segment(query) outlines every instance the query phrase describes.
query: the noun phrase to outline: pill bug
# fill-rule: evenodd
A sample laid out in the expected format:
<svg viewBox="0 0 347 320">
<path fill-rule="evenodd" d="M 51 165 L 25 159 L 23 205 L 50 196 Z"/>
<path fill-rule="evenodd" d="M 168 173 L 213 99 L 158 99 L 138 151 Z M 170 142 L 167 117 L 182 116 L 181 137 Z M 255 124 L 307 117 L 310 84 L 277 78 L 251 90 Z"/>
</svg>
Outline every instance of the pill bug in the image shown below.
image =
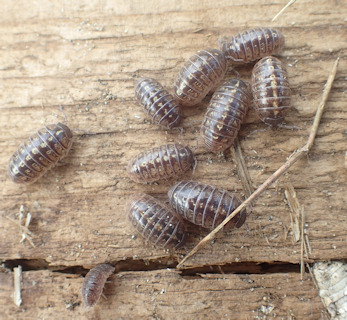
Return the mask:
<svg viewBox="0 0 347 320">
<path fill-rule="evenodd" d="M 221 50 L 229 61 L 239 63 L 246 63 L 254 61 L 266 56 L 272 55 L 277 53 L 284 47 L 285 39 L 282 33 L 276 29 L 268 28 L 256 28 L 254 29 L 246 30 L 232 37 L 225 37 L 219 40 Z"/>
<path fill-rule="evenodd" d="M 18 149 L 13 155 L 10 160 L 9 167 L 9 174 L 12 180 L 17 183 L 32 183 L 42 176 L 49 170 L 57 164 L 57 162 L 66 156 L 71 148 L 73 135 L 70 129 L 65 125 L 61 123 L 46 126 L 33 135 L 25 142 L 20 145 Z"/>
<path fill-rule="evenodd" d="M 184 65 L 179 74 L 175 84 L 175 95 L 180 104 L 186 106 L 192 106 L 197 104 L 202 101 L 205 96 L 214 88 L 216 87 L 223 78 L 227 70 L 226 60 L 223 53 L 216 49 L 208 49 L 199 51 L 188 60 Z"/>
<path fill-rule="evenodd" d="M 208 106 L 201 129 L 201 133 L 206 147 L 209 151 L 216 152 L 223 151 L 232 145 L 237 135 L 248 109 L 252 102 L 252 96 L 250 86 L 248 83 L 238 79 L 231 79 L 226 81 L 215 91 Z"/>
<path fill-rule="evenodd" d="M 145 151 L 139 154 L 131 161 L 129 163 L 127 170 L 130 178 L 134 181 L 140 183 L 154 182 L 160 180 L 165 180 L 178 177 L 190 170 L 194 167 L 196 161 L 192 151 L 189 147 L 178 144 L 168 144 Z"/>
<path fill-rule="evenodd" d="M 147 240 L 158 246 L 166 248 L 176 248 L 182 245 L 185 239 L 185 230 L 182 223 L 172 210 L 167 207 L 159 201 L 152 197 L 146 194 L 139 194 L 132 197 L 128 204 L 128 209 L 130 221 L 140 234 Z"/>
<path fill-rule="evenodd" d="M 239 198 L 225 190 L 209 185 L 193 181 L 181 181 L 175 185 L 169 190 L 168 194 L 171 206 L 185 219 L 195 224 L 209 229 L 213 229 L 217 226 L 241 204 Z M 242 226 L 246 218 L 246 212 L 244 209 L 234 217 L 226 226 L 226 228 L 236 227 L 238 228 Z"/>
<path fill-rule="evenodd" d="M 173 96 L 166 90 L 163 87 L 159 82 L 153 79 L 149 78 L 139 80 L 135 88 L 135 95 L 138 101 L 145 109 L 147 113 L 151 118 L 152 122 L 167 128 L 170 129 L 179 125 L 182 119 L 180 107 Z"/>
<path fill-rule="evenodd" d="M 285 67 L 279 59 L 270 56 L 262 59 L 255 64 L 252 73 L 252 90 L 255 110 L 262 121 L 273 126 L 275 126 L 282 122 L 286 114 L 291 107 L 290 102 L 291 91 L 289 85 L 287 72 Z"/>
<path fill-rule="evenodd" d="M 87 307 L 91 307 L 95 305 L 98 301 L 101 295 L 106 281 L 109 276 L 115 271 L 115 267 L 109 264 L 100 264 L 95 267 L 89 271 L 85 277 L 82 288 L 82 295 L 84 303 Z"/>
</svg>

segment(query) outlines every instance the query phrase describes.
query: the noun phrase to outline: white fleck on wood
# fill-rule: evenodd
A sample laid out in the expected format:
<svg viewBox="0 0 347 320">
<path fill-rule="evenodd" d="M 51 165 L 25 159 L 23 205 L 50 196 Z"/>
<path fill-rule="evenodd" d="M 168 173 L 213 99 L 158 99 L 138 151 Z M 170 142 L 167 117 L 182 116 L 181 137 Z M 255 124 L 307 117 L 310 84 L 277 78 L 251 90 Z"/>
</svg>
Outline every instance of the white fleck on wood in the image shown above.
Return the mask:
<svg viewBox="0 0 347 320">
<path fill-rule="evenodd" d="M 22 267 L 19 265 L 18 267 L 14 268 L 14 303 L 15 303 L 17 307 L 21 306 L 22 302 L 21 290 L 22 276 Z"/>
<path fill-rule="evenodd" d="M 347 319 L 347 264 L 340 262 L 319 262 L 314 265 L 313 270 L 314 275 L 318 284 L 319 290 L 319 294 L 327 308 L 333 320 L 342 320 Z"/>
</svg>

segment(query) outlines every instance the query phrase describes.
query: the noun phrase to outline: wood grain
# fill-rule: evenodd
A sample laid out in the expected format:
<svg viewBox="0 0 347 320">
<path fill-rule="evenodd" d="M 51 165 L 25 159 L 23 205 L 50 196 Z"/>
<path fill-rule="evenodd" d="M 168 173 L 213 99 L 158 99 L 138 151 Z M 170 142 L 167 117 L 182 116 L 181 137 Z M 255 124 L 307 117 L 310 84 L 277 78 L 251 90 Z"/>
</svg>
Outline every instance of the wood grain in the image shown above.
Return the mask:
<svg viewBox="0 0 347 320">
<path fill-rule="evenodd" d="M 163 270 L 159 271 L 135 272 L 126 272 L 113 275 L 105 286 L 104 293 L 107 299 L 101 299 L 95 309 L 85 309 L 82 303 L 81 290 L 83 278 L 78 276 L 44 271 L 31 271 L 23 273 L 23 288 L 22 292 L 23 302 L 21 308 L 17 308 L 11 300 L 12 287 L 11 283 L 12 278 L 10 273 L 0 274 L 0 280 L 3 285 L 0 294 L 0 300 L 5 302 L 5 309 L 2 315 L 5 319 L 56 319 L 58 314 L 60 319 L 127 319 L 191 319 L 196 317 L 203 319 L 318 319 L 322 311 L 322 305 L 315 288 L 310 280 L 299 283 L 299 274 L 238 275 L 224 274 L 205 274 L 193 276 L 181 276 L 176 270 Z"/>
<path fill-rule="evenodd" d="M 198 164 L 192 179 L 244 194 L 232 158 L 210 154 L 204 150 L 199 132 L 209 97 L 198 107 L 184 108 L 183 130 L 166 131 L 152 125 L 135 101 L 134 81 L 140 77 L 154 77 L 170 90 L 184 61 L 199 49 L 216 47 L 219 36 L 234 34 L 247 28 L 263 26 L 280 28 L 286 38 L 286 46 L 279 58 L 286 63 L 293 92 L 293 109 L 287 117 L 287 124 L 298 126 L 299 130 L 271 130 L 250 111 L 241 130 L 239 139 L 252 182 L 255 188 L 278 168 L 293 151 L 304 143 L 330 69 L 337 56 L 341 57 L 338 73 L 332 89 L 314 146 L 308 157 L 298 162 L 288 176 L 306 213 L 307 230 L 312 250 L 309 261 L 347 259 L 345 201 L 346 173 L 345 162 L 346 140 L 345 81 L 347 73 L 344 21 L 347 11 L 341 1 L 297 1 L 275 22 L 269 22 L 284 5 L 283 1 L 249 0 L 246 5 L 241 0 L 201 1 L 127 1 L 85 0 L 73 3 L 64 0 L 27 2 L 22 0 L 11 3 L 1 0 L 2 16 L 0 23 L 0 185 L 0 261 L 24 259 L 57 269 L 75 266 L 92 267 L 102 262 L 124 263 L 140 261 L 154 264 L 159 261 L 174 264 L 205 235 L 205 231 L 189 227 L 191 241 L 179 252 L 170 252 L 145 245 L 128 222 L 124 209 L 128 197 L 135 192 L 147 192 L 163 200 L 172 183 L 161 183 L 157 185 L 138 185 L 128 179 L 125 169 L 128 161 L 141 151 L 166 143 L 180 143 L 190 146 L 197 156 Z M 290 233 L 290 212 L 284 197 L 285 177 L 258 200 L 243 227 L 224 234 L 189 261 L 190 267 L 255 262 L 300 263 L 300 244 L 293 242 Z M 14 185 L 7 175 L 8 160 L 21 142 L 45 124 L 61 121 L 65 119 L 76 135 L 72 151 L 57 167 L 35 184 L 28 186 Z M 62 300 L 57 290 L 52 298 L 47 293 L 55 274 L 47 271 L 36 272 L 46 280 L 40 302 L 25 306 L 29 316 L 38 312 L 54 319 L 54 311 L 59 310 L 67 317 L 72 313 L 62 306 L 57 309 L 48 306 Z M 164 300 L 154 309 L 143 309 L 122 290 L 117 291 L 127 303 L 134 303 L 133 308 L 122 305 L 120 313 L 150 317 L 154 313 L 165 314 L 171 310 Z M 7 218 L 17 219 L 21 204 L 32 214 L 31 229 L 35 248 L 27 242 L 21 243 L 19 227 Z M 245 300 L 251 307 L 237 307 L 251 319 L 261 302 L 257 297 L 246 295 Z M 305 319 L 316 319 L 318 314 L 308 301 L 302 300 L 298 315 L 305 314 Z M 57 279 L 75 291 L 81 279 L 60 274 Z M 266 275 L 258 280 L 260 286 L 275 288 L 275 280 L 285 276 Z M 252 65 L 236 69 L 243 80 L 250 80 Z M 295 273 L 285 288 L 303 290 Z M 293 299 L 280 306 L 282 314 L 293 309 L 298 301 Z M 213 303 L 221 306 L 223 299 L 236 299 L 232 294 L 221 294 Z M 180 307 L 179 295 L 171 295 L 169 301 Z M 9 318 L 19 314 L 9 305 Z M 127 275 L 131 279 L 140 279 L 143 273 Z M 158 272 L 164 284 L 171 278 Z M 229 283 L 213 280 L 226 287 Z M 235 78 L 235 72 L 231 70 L 228 75 Z M 1 303 L 7 299 L 1 292 Z M 240 276 L 229 275 L 233 280 Z"/>
</svg>

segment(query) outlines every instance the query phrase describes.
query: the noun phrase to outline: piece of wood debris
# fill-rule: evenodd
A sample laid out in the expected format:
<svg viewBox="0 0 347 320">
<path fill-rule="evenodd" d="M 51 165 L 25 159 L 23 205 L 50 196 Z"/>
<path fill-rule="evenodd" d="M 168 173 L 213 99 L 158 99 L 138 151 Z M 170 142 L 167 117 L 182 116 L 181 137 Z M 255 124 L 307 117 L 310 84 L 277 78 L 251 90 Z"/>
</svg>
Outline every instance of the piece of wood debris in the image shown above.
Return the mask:
<svg viewBox="0 0 347 320">
<path fill-rule="evenodd" d="M 285 190 L 284 192 L 290 209 L 291 227 L 294 241 L 297 242 L 300 240 L 300 205 L 294 188 L 292 184 L 288 182 L 285 186 Z"/>
<path fill-rule="evenodd" d="M 248 198 L 252 193 L 253 193 L 254 189 L 250 175 L 246 164 L 244 158 L 239 139 L 237 138 L 236 137 L 234 145 L 231 147 L 231 151 L 232 155 L 237 167 L 238 175 L 240 179 L 245 193 Z"/>
<path fill-rule="evenodd" d="M 32 247 L 36 247 L 32 239 L 32 237 L 35 235 L 29 230 L 29 226 L 31 222 L 32 216 L 30 212 L 28 212 L 25 216 L 25 209 L 23 205 L 20 206 L 19 215 L 19 221 L 15 221 L 15 220 L 9 217 L 5 217 L 9 220 L 15 224 L 19 226 L 19 230 L 21 234 L 21 238 L 20 243 L 22 243 L 26 240 L 29 242 Z M 23 225 L 23 222 L 23 221 L 25 217 L 25 221 Z"/>
<path fill-rule="evenodd" d="M 20 307 L 22 303 L 21 289 L 22 281 L 22 268 L 19 264 L 19 266 L 14 268 L 13 270 L 14 274 L 14 302 L 17 307 Z"/>
<path fill-rule="evenodd" d="M 317 283 L 319 290 L 319 294 L 332 318 L 332 320 L 343 320 L 347 319 L 347 264 L 342 262 L 319 262 L 313 265 L 313 273 Z"/>
</svg>

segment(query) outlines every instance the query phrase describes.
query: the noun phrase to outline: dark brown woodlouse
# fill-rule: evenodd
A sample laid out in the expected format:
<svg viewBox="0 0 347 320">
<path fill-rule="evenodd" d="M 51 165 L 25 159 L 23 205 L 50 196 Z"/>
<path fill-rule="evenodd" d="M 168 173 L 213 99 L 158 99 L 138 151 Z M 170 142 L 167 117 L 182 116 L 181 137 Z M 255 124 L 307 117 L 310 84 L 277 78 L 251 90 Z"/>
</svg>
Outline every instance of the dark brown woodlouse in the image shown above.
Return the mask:
<svg viewBox="0 0 347 320">
<path fill-rule="evenodd" d="M 264 122 L 273 126 L 277 125 L 283 121 L 285 116 L 292 106 L 290 104 L 291 90 L 289 86 L 288 75 L 285 67 L 279 59 L 270 56 L 262 59 L 255 64 L 252 73 L 252 88 L 254 103 L 254 107 L 260 119 Z"/>
<path fill-rule="evenodd" d="M 72 139 L 73 135 L 70 129 L 65 125 L 61 123 L 46 126 L 33 135 L 25 142 L 21 144 L 10 160 L 9 167 L 9 174 L 12 180 L 17 183 L 32 183 L 42 176 L 49 170 L 56 165 L 58 161 L 65 157 L 68 153 L 72 145 Z"/>
<path fill-rule="evenodd" d="M 226 72 L 227 67 L 226 60 L 223 53 L 219 50 L 215 49 L 200 50 L 185 63 L 179 74 L 175 84 L 175 95 L 180 104 L 186 106 L 192 106 L 201 102 L 205 96 L 209 93 L 211 89 L 215 88 L 223 78 Z"/>
<path fill-rule="evenodd" d="M 266 56 L 272 55 L 277 53 L 284 47 L 285 39 L 282 33 L 276 29 L 268 28 L 255 28 L 240 33 L 232 37 L 225 37 L 219 40 L 221 50 L 225 55 L 228 61 L 238 63 L 246 63 L 254 61 Z"/>
<path fill-rule="evenodd" d="M 192 151 L 189 147 L 178 144 L 167 144 L 143 152 L 136 156 L 129 164 L 127 170 L 130 178 L 134 181 L 140 183 L 145 183 L 174 178 L 178 178 L 188 171 L 194 168 L 196 161 Z"/>
<path fill-rule="evenodd" d="M 163 87 L 159 82 L 153 79 L 149 78 L 145 78 L 139 80 L 135 88 L 135 95 L 138 101 L 145 109 L 147 113 L 151 118 L 153 123 L 154 123 L 167 128 L 170 129 L 179 125 L 182 119 L 180 107 L 173 96 L 166 90 Z"/>
<path fill-rule="evenodd" d="M 241 203 L 239 198 L 225 190 L 209 185 L 193 181 L 181 181 L 175 185 L 169 190 L 168 194 L 171 206 L 185 219 L 195 224 L 209 229 L 213 229 L 217 226 L 238 207 Z M 244 209 L 234 217 L 225 227 L 228 228 L 235 227 L 240 228 L 245 221 L 246 217 L 246 212 Z"/>
<path fill-rule="evenodd" d="M 115 271 L 115 267 L 111 265 L 107 264 L 100 264 L 95 267 L 89 271 L 85 277 L 82 288 L 82 295 L 84 303 L 87 307 L 91 307 L 95 305 L 98 301 L 101 295 L 106 281 L 109 276 Z"/>
<path fill-rule="evenodd" d="M 209 151 L 216 152 L 224 151 L 232 145 L 236 137 L 250 105 L 252 102 L 252 94 L 249 84 L 239 79 L 231 79 L 224 82 L 213 95 L 204 118 L 201 129 L 201 133 L 206 147 Z"/>
<path fill-rule="evenodd" d="M 146 194 L 139 194 L 133 197 L 132 197 L 128 204 L 129 217 L 133 225 L 144 238 L 158 246 L 166 248 L 176 248 L 182 245 L 185 239 L 185 230 L 182 223 L 172 210 L 153 197 Z"/>
</svg>

